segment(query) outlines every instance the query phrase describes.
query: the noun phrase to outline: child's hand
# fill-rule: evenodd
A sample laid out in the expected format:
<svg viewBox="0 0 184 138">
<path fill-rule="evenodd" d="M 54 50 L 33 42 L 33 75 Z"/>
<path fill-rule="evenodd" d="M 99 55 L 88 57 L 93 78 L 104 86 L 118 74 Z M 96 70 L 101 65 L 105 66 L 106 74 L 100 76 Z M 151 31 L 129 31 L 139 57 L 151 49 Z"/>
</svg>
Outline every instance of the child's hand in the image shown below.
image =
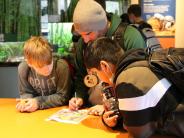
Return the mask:
<svg viewBox="0 0 184 138">
<path fill-rule="evenodd" d="M 74 98 L 70 99 L 69 104 L 69 109 L 72 110 L 78 110 L 83 104 L 83 99 L 82 98 L 78 98 L 72 97 Z"/>
<path fill-rule="evenodd" d="M 18 102 L 16 106 L 17 110 L 21 112 L 33 112 L 37 110 L 38 108 L 38 104 L 36 100 L 37 99 L 31 98 L 29 99 L 21 99 L 17 100 Z"/>
<path fill-rule="evenodd" d="M 21 112 L 24 112 L 25 110 L 26 105 L 25 105 L 27 101 L 27 99 L 16 99 L 16 102 L 18 102 L 16 106 L 16 109 Z"/>
<path fill-rule="evenodd" d="M 110 116 L 115 112 L 113 111 L 106 111 L 103 115 L 103 119 L 106 125 L 108 125 L 110 127 L 114 127 L 117 123 L 118 115 Z"/>
<path fill-rule="evenodd" d="M 38 108 L 38 104 L 36 99 L 32 98 L 30 100 L 29 98 L 25 105 L 26 106 L 24 110 L 27 112 L 33 112 L 37 110 Z"/>
<path fill-rule="evenodd" d="M 88 114 L 91 115 L 95 115 L 99 116 L 102 115 L 104 110 L 103 105 L 96 105 L 92 107 L 88 110 Z"/>
</svg>

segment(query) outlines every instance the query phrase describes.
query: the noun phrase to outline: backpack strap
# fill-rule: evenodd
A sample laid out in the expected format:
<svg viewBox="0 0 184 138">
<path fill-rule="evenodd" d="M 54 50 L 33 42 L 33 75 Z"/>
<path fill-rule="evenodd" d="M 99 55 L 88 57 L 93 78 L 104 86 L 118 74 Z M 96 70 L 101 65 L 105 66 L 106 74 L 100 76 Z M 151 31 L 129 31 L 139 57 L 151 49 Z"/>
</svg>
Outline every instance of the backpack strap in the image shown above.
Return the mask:
<svg viewBox="0 0 184 138">
<path fill-rule="evenodd" d="M 148 28 L 152 29 L 152 26 L 146 22 L 144 21 L 141 22 L 137 24 L 139 24 L 139 28 L 141 29 Z"/>
<path fill-rule="evenodd" d="M 55 68 L 57 68 L 58 63 L 60 59 L 64 60 L 67 64 L 69 68 L 70 74 L 71 72 L 72 79 L 74 79 L 75 73 L 74 65 L 70 62 L 69 58 L 65 57 L 66 56 L 61 57 L 57 56 L 54 56 L 56 64 L 55 62 Z"/>
<path fill-rule="evenodd" d="M 121 20 L 118 15 L 114 14 L 111 16 L 110 22 L 110 26 L 106 33 L 107 38 L 108 37 L 112 37 L 114 33 L 117 29 L 121 22 Z"/>
<path fill-rule="evenodd" d="M 147 38 L 142 31 L 142 29 L 145 29 L 143 28 L 141 29 L 139 24 L 130 24 L 130 25 L 140 32 L 140 33 L 146 43 L 146 40 Z"/>
<path fill-rule="evenodd" d="M 124 45 L 124 35 L 128 25 L 128 23 L 125 23 L 121 22 L 119 26 L 118 25 L 117 29 L 112 37 L 112 39 L 116 41 L 116 43 L 117 41 L 119 45 L 125 50 L 126 50 L 125 46 Z"/>
</svg>

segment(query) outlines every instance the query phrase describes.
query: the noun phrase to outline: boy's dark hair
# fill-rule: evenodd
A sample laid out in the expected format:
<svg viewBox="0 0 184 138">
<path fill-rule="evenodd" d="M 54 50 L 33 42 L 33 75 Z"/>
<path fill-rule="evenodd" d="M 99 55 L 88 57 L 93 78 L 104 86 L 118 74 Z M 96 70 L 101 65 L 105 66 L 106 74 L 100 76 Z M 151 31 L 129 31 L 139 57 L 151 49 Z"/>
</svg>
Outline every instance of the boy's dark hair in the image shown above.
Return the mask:
<svg viewBox="0 0 184 138">
<path fill-rule="evenodd" d="M 84 55 L 84 60 L 85 64 L 88 69 L 93 68 L 100 68 L 100 61 L 103 60 L 104 60 L 111 63 L 115 65 L 117 64 L 119 60 L 122 56 L 124 52 L 122 48 L 120 47 L 118 43 L 117 43 L 113 40 L 109 38 L 105 37 L 100 37 L 102 38 L 99 38 L 92 43 L 91 43 L 86 47 Z"/>
<path fill-rule="evenodd" d="M 125 23 L 131 24 L 131 22 L 130 21 L 127 13 L 125 13 L 120 16 L 122 22 Z"/>
<path fill-rule="evenodd" d="M 142 14 L 140 5 L 136 4 L 134 4 L 130 5 L 130 7 L 128 9 L 128 14 L 133 14 L 137 17 L 140 17 L 141 15 Z"/>
</svg>

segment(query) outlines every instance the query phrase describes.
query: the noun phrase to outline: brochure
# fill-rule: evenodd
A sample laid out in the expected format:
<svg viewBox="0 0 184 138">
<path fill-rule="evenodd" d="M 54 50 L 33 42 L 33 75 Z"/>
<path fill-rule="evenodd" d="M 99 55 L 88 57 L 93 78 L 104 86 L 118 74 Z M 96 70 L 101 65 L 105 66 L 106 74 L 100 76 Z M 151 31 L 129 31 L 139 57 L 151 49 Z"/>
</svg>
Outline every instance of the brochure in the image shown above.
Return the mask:
<svg viewBox="0 0 184 138">
<path fill-rule="evenodd" d="M 49 117 L 47 120 L 52 120 L 65 123 L 77 124 L 79 123 L 86 118 L 87 118 L 88 114 L 88 110 L 82 110 L 74 111 L 67 109 L 62 109 L 60 110 Z"/>
</svg>

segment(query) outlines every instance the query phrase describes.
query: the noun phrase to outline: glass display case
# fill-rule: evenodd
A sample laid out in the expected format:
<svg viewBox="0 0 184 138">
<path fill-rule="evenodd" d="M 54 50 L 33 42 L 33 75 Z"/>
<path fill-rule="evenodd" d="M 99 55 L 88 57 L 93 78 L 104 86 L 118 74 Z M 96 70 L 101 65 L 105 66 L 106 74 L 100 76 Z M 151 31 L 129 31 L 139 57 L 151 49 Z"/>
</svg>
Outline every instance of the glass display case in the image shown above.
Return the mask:
<svg viewBox="0 0 184 138">
<path fill-rule="evenodd" d="M 30 36 L 35 35 L 40 35 L 40 0 L 0 0 L 0 32 L 1 36 L 0 37 L 0 41 L 9 42 L 23 41 L 27 40 Z"/>
<path fill-rule="evenodd" d="M 23 43 L 32 36 L 37 36 L 41 35 L 48 39 L 48 40 L 53 46 L 55 53 L 61 55 L 68 55 L 72 50 L 72 35 L 71 30 L 73 13 L 78 0 L 0 0 L 0 63 L 4 62 L 7 63 L 11 63 L 18 62 L 23 60 L 23 52 L 22 54 Z M 118 14 L 122 14 L 131 0 L 95 0 L 108 12 L 112 12 Z"/>
<path fill-rule="evenodd" d="M 2 66 L 6 65 L 8 66 L 12 65 L 16 65 L 21 61 L 23 60 L 23 43 L 31 36 L 36 36 L 41 35 L 41 25 L 40 16 L 41 18 L 40 11 L 40 0 L 0 0 L 0 65 Z"/>
<path fill-rule="evenodd" d="M 0 42 L 0 62 L 19 62 L 23 60 L 23 43 L 25 42 Z"/>
<path fill-rule="evenodd" d="M 48 23 L 48 36 L 47 38 L 49 42 L 53 45 L 53 50 L 55 55 L 64 56 L 68 56 L 72 51 L 73 46 L 72 43 L 72 35 L 71 31 L 72 25 L 74 23 Z M 0 42 L 0 62 L 19 62 L 23 60 L 23 46 L 24 42 Z"/>
<path fill-rule="evenodd" d="M 48 40 L 53 46 L 54 52 L 58 55 L 62 56 L 66 56 L 70 54 L 72 51 L 73 46 L 72 41 L 72 35 L 71 31 L 73 23 L 49 23 L 48 26 Z"/>
</svg>

